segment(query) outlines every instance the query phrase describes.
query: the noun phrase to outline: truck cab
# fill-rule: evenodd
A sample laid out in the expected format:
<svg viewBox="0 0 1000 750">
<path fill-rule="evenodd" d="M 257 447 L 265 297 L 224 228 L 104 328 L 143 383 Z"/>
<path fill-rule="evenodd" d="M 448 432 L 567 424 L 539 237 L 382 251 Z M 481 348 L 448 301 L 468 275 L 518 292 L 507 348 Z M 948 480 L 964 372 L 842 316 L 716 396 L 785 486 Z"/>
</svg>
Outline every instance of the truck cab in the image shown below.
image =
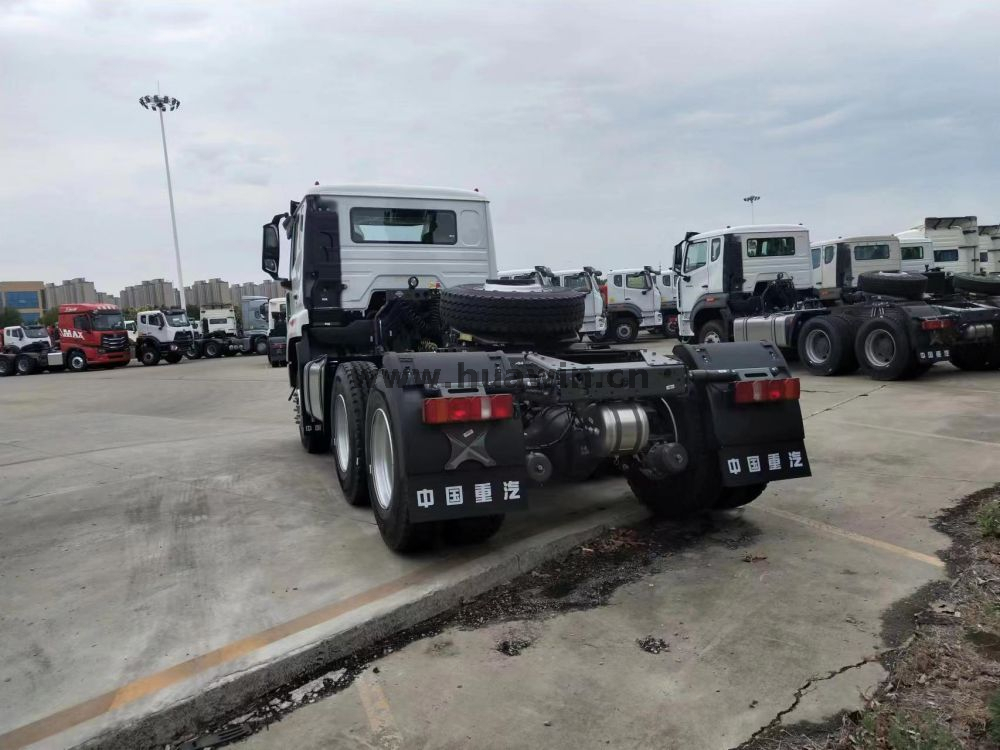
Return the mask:
<svg viewBox="0 0 1000 750">
<path fill-rule="evenodd" d="M 141 311 L 137 315 L 137 336 L 135 346 L 135 357 L 146 366 L 154 366 L 162 359 L 171 364 L 177 363 L 192 347 L 193 337 L 186 311 L 179 308 L 165 308 L 165 309 Z"/>
<path fill-rule="evenodd" d="M 284 367 L 287 363 L 287 302 L 285 297 L 269 299 L 267 305 L 268 331 L 267 341 L 268 349 L 268 357 L 271 367 Z"/>
<path fill-rule="evenodd" d="M 132 357 L 123 315 L 117 306 L 99 303 L 60 304 L 58 321 L 59 345 L 67 369 L 71 371 L 81 371 L 91 366 L 126 366 Z"/>
<path fill-rule="evenodd" d="M 656 284 L 661 296 L 661 309 L 663 317 L 662 330 L 663 335 L 667 337 L 676 337 L 678 333 L 678 320 L 675 289 L 676 277 L 673 272 L 660 270 L 655 275 Z"/>
<path fill-rule="evenodd" d="M 216 307 L 200 307 L 201 335 L 205 337 L 217 334 L 236 336 L 238 332 L 237 320 L 234 306 L 230 304 Z"/>
<path fill-rule="evenodd" d="M 944 272 L 949 275 L 975 273 L 979 273 L 979 236 L 977 216 L 962 216 L 960 217 L 925 217 L 923 225 L 895 234 L 901 241 L 917 239 L 931 240 L 932 252 L 930 258 L 925 258 L 925 263 Z"/>
<path fill-rule="evenodd" d="M 980 272 L 989 275 L 1000 274 L 1000 225 L 978 225 L 979 236 L 978 243 L 979 260 L 978 267 Z"/>
<path fill-rule="evenodd" d="M 630 268 L 610 270 L 607 275 L 606 293 L 607 297 L 608 330 L 607 337 L 619 343 L 627 343 L 635 340 L 640 330 L 652 330 L 661 328 L 663 323 L 662 302 L 661 294 L 655 280 L 656 273 L 650 265 L 642 268 Z"/>
<path fill-rule="evenodd" d="M 899 240 L 901 260 L 900 270 L 911 273 L 920 273 L 935 268 L 934 260 L 934 241 L 924 238 L 913 237 L 904 239 L 901 235 L 896 235 Z"/>
<path fill-rule="evenodd" d="M 599 280 L 602 273 L 590 266 L 577 269 L 564 269 L 553 272 L 552 283 L 556 286 L 571 289 L 575 289 L 586 292 L 584 320 L 579 333 L 596 339 L 603 338 L 607 330 L 607 318 L 605 312 L 605 301 L 601 292 Z"/>
<path fill-rule="evenodd" d="M 726 228 L 703 233 L 689 232 L 684 240 L 675 247 L 675 269 L 679 336 L 709 343 L 729 340 L 733 315 L 743 312 L 743 306 L 756 304 L 766 292 L 798 296 L 813 296 L 815 284 L 808 230 L 801 225 L 785 224 L 781 225 L 751 225 Z M 779 279 L 784 283 L 776 287 L 772 284 Z"/>
<path fill-rule="evenodd" d="M 893 235 L 843 237 L 811 244 L 814 281 L 820 299 L 831 302 L 840 299 L 844 291 L 856 289 L 860 273 L 883 271 L 889 272 L 901 270 L 901 252 L 899 239 Z"/>
<path fill-rule="evenodd" d="M 0 348 L 3 352 L 12 354 L 24 351 L 47 351 L 52 345 L 46 329 L 40 325 L 25 325 L 21 326 L 10 326 L 3 328 L 0 340 Z"/>
<path fill-rule="evenodd" d="M 125 320 L 125 328 L 130 342 L 134 347 L 137 337 L 137 326 L 135 320 Z"/>
</svg>

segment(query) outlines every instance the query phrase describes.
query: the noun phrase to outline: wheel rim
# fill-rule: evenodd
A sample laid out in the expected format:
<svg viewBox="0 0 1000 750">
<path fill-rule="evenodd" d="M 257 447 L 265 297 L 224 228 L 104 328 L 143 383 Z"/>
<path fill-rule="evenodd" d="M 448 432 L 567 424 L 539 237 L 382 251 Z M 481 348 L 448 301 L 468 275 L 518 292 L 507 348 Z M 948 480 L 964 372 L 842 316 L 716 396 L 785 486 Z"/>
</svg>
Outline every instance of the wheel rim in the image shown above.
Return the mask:
<svg viewBox="0 0 1000 750">
<path fill-rule="evenodd" d="M 619 339 L 627 339 L 631 337 L 632 333 L 632 327 L 626 323 L 621 323 L 616 328 L 616 334 Z"/>
<path fill-rule="evenodd" d="M 258 342 L 257 347 L 257 354 L 263 355 L 267 353 L 267 346 L 266 342 Z"/>
<path fill-rule="evenodd" d="M 341 473 L 346 474 L 350 464 L 351 452 L 349 433 L 347 421 L 347 410 L 344 396 L 338 394 L 334 406 L 335 455 L 338 467 Z"/>
<path fill-rule="evenodd" d="M 704 335 L 703 339 L 703 343 L 722 343 L 722 339 L 718 332 L 711 330 Z"/>
<path fill-rule="evenodd" d="M 383 408 L 379 408 L 374 413 L 370 427 L 370 433 L 369 460 L 373 487 L 375 491 L 376 500 L 381 508 L 388 509 L 391 502 L 394 482 L 394 457 L 391 434 L 387 416 Z"/>
<path fill-rule="evenodd" d="M 874 367 L 884 368 L 890 365 L 896 354 L 896 346 L 893 336 L 887 331 L 883 329 L 874 329 L 866 337 L 864 347 L 866 358 Z"/>
<path fill-rule="evenodd" d="M 23 374 L 27 372 L 29 368 L 28 362 L 25 360 L 21 360 L 17 365 L 18 371 Z"/>
<path fill-rule="evenodd" d="M 810 362 L 814 364 L 823 364 L 829 359 L 832 349 L 832 343 L 826 332 L 819 329 L 814 329 L 807 334 L 805 343 L 806 355 Z"/>
<path fill-rule="evenodd" d="M 78 354 L 74 354 L 70 359 L 70 364 L 73 369 L 81 369 L 83 365 L 84 361 L 82 356 Z"/>
<path fill-rule="evenodd" d="M 154 356 L 150 350 L 146 350 L 143 354 L 143 362 L 147 364 L 152 363 Z"/>
</svg>

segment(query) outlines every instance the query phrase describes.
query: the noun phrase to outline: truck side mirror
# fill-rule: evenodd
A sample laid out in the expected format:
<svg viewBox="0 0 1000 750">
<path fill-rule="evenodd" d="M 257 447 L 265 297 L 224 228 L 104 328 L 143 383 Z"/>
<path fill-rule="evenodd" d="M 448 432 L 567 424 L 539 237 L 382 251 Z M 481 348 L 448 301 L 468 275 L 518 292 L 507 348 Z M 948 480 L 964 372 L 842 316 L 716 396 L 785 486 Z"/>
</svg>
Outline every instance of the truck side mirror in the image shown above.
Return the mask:
<svg viewBox="0 0 1000 750">
<path fill-rule="evenodd" d="M 278 280 L 278 272 L 280 257 L 280 245 L 277 227 L 273 223 L 263 224 L 262 253 L 262 270 L 274 279 Z"/>
</svg>

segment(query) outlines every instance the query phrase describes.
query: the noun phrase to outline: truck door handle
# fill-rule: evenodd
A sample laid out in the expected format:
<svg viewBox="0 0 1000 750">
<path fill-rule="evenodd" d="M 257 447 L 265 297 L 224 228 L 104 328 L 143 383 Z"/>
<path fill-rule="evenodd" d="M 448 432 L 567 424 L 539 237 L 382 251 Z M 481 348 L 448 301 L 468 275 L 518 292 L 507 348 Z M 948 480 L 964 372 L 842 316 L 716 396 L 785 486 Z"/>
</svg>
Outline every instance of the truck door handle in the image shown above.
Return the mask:
<svg viewBox="0 0 1000 750">
<path fill-rule="evenodd" d="M 701 286 L 702 289 L 706 289 L 708 288 L 708 284 L 705 284 Z"/>
</svg>

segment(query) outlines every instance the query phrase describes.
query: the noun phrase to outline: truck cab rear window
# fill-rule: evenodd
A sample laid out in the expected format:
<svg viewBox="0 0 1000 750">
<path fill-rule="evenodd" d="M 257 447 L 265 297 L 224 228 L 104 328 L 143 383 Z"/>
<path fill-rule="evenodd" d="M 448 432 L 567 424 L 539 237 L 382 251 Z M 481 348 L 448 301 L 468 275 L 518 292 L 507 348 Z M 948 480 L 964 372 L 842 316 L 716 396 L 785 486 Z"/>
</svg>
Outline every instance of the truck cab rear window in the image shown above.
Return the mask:
<svg viewBox="0 0 1000 750">
<path fill-rule="evenodd" d="M 901 256 L 902 260 L 922 260 L 924 256 L 923 247 L 918 246 L 901 247 Z"/>
<path fill-rule="evenodd" d="M 764 257 L 793 256 L 795 253 L 795 241 L 794 237 L 767 237 L 763 238 L 752 238 L 746 240 L 746 254 L 748 258 Z"/>
<path fill-rule="evenodd" d="M 889 246 L 886 244 L 869 244 L 867 245 L 857 245 L 854 249 L 854 257 L 857 261 L 880 260 L 884 260 L 889 258 L 890 254 Z"/>
<path fill-rule="evenodd" d="M 958 249 L 948 249 L 946 250 L 934 250 L 934 262 L 956 262 L 959 258 Z"/>
<path fill-rule="evenodd" d="M 455 212 L 442 210 L 386 208 L 351 208 L 350 215 L 352 241 L 356 243 L 456 245 L 457 241 L 457 221 Z"/>
</svg>

